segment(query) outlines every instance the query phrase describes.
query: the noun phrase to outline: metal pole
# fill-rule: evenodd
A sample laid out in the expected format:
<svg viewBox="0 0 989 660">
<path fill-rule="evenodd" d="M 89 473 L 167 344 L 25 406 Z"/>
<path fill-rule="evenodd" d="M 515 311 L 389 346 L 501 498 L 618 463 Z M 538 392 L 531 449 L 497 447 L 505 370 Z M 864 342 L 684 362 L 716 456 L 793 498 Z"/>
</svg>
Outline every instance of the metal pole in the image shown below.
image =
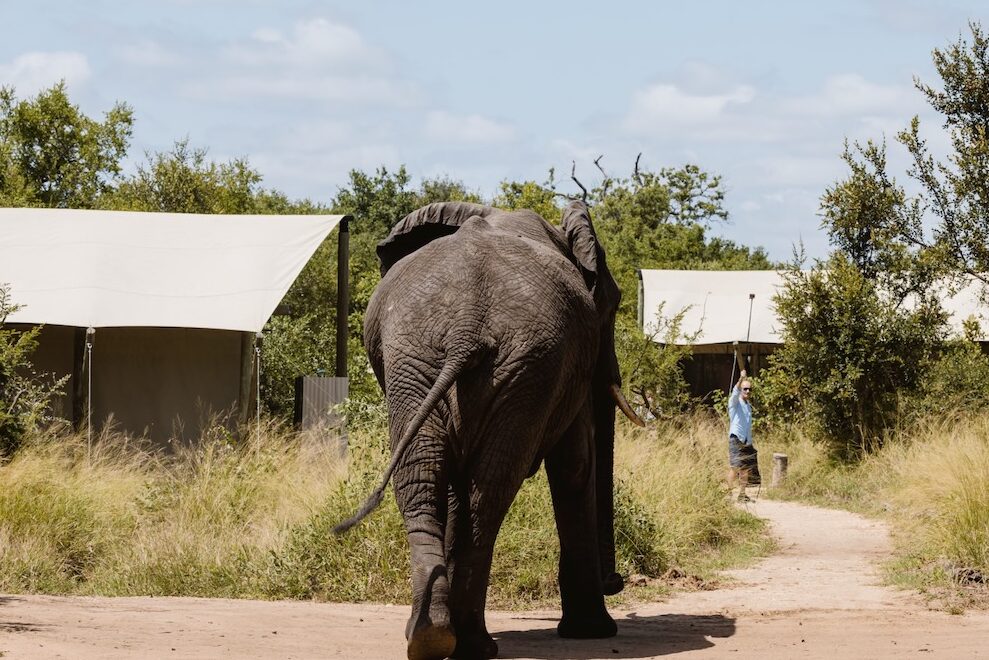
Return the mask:
<svg viewBox="0 0 989 660">
<path fill-rule="evenodd" d="M 734 384 L 734 377 L 738 354 L 738 342 L 736 339 L 733 343 L 733 360 L 730 380 L 728 390 L 729 395 L 731 394 L 732 388 Z"/>
<path fill-rule="evenodd" d="M 751 367 L 751 357 L 750 336 L 752 315 L 753 305 L 755 296 L 754 292 L 749 294 L 750 305 L 746 341 L 747 346 L 750 352 L 748 356 L 747 362 L 747 366 Z"/>
<path fill-rule="evenodd" d="M 92 352 L 96 330 L 92 326 L 86 329 L 87 385 L 87 458 L 91 458 L 92 446 L 92 374 L 93 370 L 92 357 Z"/>
<path fill-rule="evenodd" d="M 256 431 L 257 447 L 261 447 L 261 386 L 260 382 L 261 372 L 261 344 L 263 336 L 262 332 L 257 332 L 255 336 L 255 342 L 254 349 L 255 353 L 256 397 Z"/>
</svg>

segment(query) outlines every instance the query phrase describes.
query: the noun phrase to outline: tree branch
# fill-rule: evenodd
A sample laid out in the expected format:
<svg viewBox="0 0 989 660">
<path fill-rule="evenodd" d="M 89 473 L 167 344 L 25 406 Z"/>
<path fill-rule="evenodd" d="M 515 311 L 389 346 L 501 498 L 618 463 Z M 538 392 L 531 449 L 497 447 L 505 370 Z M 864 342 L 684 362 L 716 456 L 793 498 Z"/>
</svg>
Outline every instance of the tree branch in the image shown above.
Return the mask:
<svg viewBox="0 0 989 660">
<path fill-rule="evenodd" d="M 575 169 L 576 165 L 574 160 L 572 163 L 571 179 L 582 189 L 583 193 L 582 201 L 586 204 L 588 195 L 588 192 L 584 185 L 576 178 L 575 173 Z"/>
<path fill-rule="evenodd" d="M 608 189 L 612 181 L 611 177 L 608 175 L 600 164 L 600 160 L 604 157 L 602 153 L 593 161 L 595 165 L 599 170 L 603 177 L 601 196 L 602 199 L 607 196 Z"/>
</svg>

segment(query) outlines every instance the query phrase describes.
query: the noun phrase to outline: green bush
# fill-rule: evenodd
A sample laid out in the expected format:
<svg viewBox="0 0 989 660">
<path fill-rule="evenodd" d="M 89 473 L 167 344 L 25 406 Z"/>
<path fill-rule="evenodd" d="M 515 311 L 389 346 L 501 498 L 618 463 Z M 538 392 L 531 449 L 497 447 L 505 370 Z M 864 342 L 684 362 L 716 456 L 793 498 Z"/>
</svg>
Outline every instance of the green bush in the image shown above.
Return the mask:
<svg viewBox="0 0 989 660">
<path fill-rule="evenodd" d="M 649 413 L 652 417 L 668 419 L 687 410 L 693 402 L 683 371 L 683 363 L 691 358 L 691 345 L 696 335 L 685 335 L 682 331 L 682 320 L 686 310 L 681 310 L 670 317 L 664 316 L 662 304 L 657 311 L 658 323 L 642 331 L 637 322 L 633 323 L 626 317 L 620 316 L 616 319 L 615 345 L 620 368 L 624 378 L 624 388 L 629 396 L 630 403 Z"/>
<path fill-rule="evenodd" d="M 816 435 L 825 440 L 833 454 L 845 460 L 861 457 L 865 452 L 880 447 L 887 432 L 895 426 L 901 413 L 899 391 L 915 389 L 921 382 L 927 367 L 939 354 L 946 331 L 946 316 L 937 301 L 923 296 L 911 307 L 867 276 L 841 252 L 837 252 L 825 263 L 805 272 L 795 265 L 784 271 L 784 284 L 775 299 L 784 343 L 770 359 L 770 366 L 763 375 L 764 397 L 770 418 L 786 420 L 800 414 L 809 420 Z"/>
<path fill-rule="evenodd" d="M 3 327 L 9 315 L 18 308 L 11 302 L 8 286 L 0 284 L 0 459 L 10 456 L 21 446 L 28 434 L 39 430 L 43 425 L 52 421 L 50 408 L 53 397 L 62 394 L 61 390 L 68 378 L 57 379 L 48 374 L 37 374 L 29 360 L 36 348 L 40 326 L 21 332 Z"/>
<path fill-rule="evenodd" d="M 946 343 L 942 354 L 928 365 L 915 389 L 904 391 L 904 406 L 907 413 L 905 422 L 910 423 L 930 417 L 984 410 L 989 404 L 989 358 L 976 342 L 966 339 L 958 339 Z"/>
</svg>

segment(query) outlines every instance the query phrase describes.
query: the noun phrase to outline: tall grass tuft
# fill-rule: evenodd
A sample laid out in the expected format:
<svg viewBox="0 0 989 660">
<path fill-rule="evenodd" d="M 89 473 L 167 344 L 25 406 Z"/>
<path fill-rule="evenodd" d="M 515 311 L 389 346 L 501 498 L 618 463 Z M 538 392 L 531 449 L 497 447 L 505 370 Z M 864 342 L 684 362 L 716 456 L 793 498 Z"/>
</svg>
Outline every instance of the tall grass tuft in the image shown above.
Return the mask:
<svg viewBox="0 0 989 660">
<path fill-rule="evenodd" d="M 896 451 L 890 451 L 886 461 L 894 481 L 887 486 L 891 501 L 903 518 L 903 528 L 910 537 L 917 539 L 930 557 L 943 557 L 957 567 L 975 569 L 989 576 L 989 416 L 983 415 L 949 423 L 941 421 L 930 424 L 921 429 L 913 442 Z"/>
<path fill-rule="evenodd" d="M 639 560 L 631 549 L 641 547 L 630 538 L 626 540 L 621 526 L 617 525 L 619 556 L 625 570 L 648 575 L 674 568 L 693 573 L 705 574 L 729 561 L 736 561 L 766 553 L 772 547 L 762 521 L 734 506 L 726 495 L 727 448 L 726 431 L 721 420 L 702 412 L 683 419 L 656 423 L 644 429 L 625 425 L 616 445 L 616 473 L 621 485 L 618 490 L 619 502 L 624 491 L 636 502 L 639 509 L 655 528 L 648 532 L 640 532 L 638 539 L 651 541 L 651 545 Z M 635 508 L 626 505 L 622 514 L 617 515 L 616 524 Z"/>
<path fill-rule="evenodd" d="M 123 450 L 118 437 L 102 436 L 90 450 L 82 437 L 74 436 L 56 441 L 49 438 L 37 438 L 18 452 L 9 463 L 0 468 L 0 576 L 0 590 L 11 592 L 71 593 L 85 587 L 90 576 L 108 552 L 127 540 L 135 528 L 137 517 L 136 500 L 152 461 L 151 457 L 132 445 Z"/>
</svg>

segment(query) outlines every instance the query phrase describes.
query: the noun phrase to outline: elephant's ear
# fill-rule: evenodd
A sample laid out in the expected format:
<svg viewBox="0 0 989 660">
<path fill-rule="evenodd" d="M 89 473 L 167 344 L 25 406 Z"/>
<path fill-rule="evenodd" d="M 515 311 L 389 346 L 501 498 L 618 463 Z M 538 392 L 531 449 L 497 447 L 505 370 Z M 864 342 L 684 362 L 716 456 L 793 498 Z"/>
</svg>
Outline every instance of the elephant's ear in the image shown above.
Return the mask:
<svg viewBox="0 0 989 660">
<path fill-rule="evenodd" d="M 406 216 L 394 226 L 388 237 L 379 243 L 376 250 L 381 266 L 382 276 L 399 260 L 421 248 L 433 240 L 454 233 L 470 218 L 476 216 L 484 217 L 496 211 L 493 207 L 463 202 L 444 202 L 430 204 L 415 211 Z"/>
<path fill-rule="evenodd" d="M 564 209 L 561 224 L 572 252 L 579 265 L 586 284 L 589 290 L 593 290 L 599 274 L 599 250 L 598 243 L 587 206 L 583 202 L 573 201 Z"/>
</svg>

